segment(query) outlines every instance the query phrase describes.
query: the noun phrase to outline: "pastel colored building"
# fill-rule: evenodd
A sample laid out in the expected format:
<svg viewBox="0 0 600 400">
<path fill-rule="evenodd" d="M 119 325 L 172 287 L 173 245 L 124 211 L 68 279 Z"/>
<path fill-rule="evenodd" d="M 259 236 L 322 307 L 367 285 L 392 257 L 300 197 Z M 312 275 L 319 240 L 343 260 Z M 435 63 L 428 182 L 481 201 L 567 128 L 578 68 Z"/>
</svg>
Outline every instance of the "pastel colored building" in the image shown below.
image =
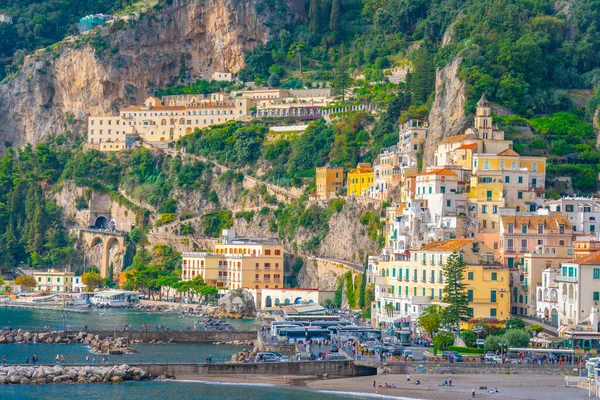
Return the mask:
<svg viewBox="0 0 600 400">
<path fill-rule="evenodd" d="M 257 309 L 266 309 L 288 305 L 307 304 L 318 304 L 323 305 L 327 299 L 332 301 L 335 295 L 335 291 L 323 291 L 318 289 L 306 288 L 265 288 L 261 289 L 250 289 L 249 291 L 253 296 L 255 300 Z"/>
<path fill-rule="evenodd" d="M 148 97 L 143 106 L 133 106 L 121 108 L 118 116 L 92 116 L 88 118 L 88 134 L 87 145 L 103 151 L 118 151 L 133 147 L 133 141 L 127 141 L 128 137 L 135 137 L 139 140 L 146 142 L 161 142 L 177 140 L 197 129 L 201 129 L 209 126 L 236 120 L 244 120 L 248 118 L 250 106 L 250 102 L 247 98 L 229 99 L 225 94 L 213 94 L 210 99 L 201 99 L 186 105 L 164 106 L 161 100 L 155 97 Z"/>
<path fill-rule="evenodd" d="M 72 290 L 74 278 L 74 273 L 55 269 L 49 269 L 44 271 L 34 271 L 33 276 L 36 282 L 37 286 L 34 287 L 34 291 L 57 292 L 71 292 Z"/>
<path fill-rule="evenodd" d="M 510 305 L 509 286 L 510 282 L 508 269 L 494 263 L 494 251 L 473 239 L 451 239 L 446 241 L 431 242 L 418 249 L 413 249 L 402 254 L 390 254 L 378 262 L 375 290 L 376 300 L 373 304 L 372 317 L 372 325 L 377 326 L 381 323 L 389 326 L 398 319 L 410 320 L 413 324 L 424 309 L 433 304 L 442 304 L 445 281 L 443 268 L 449 256 L 455 252 L 462 257 L 467 266 L 463 281 L 467 285 L 470 301 L 470 311 L 473 317 L 506 319 L 509 315 Z M 385 309 L 386 304 L 392 304 L 392 310 Z"/>
<path fill-rule="evenodd" d="M 370 163 L 359 163 L 356 168 L 349 170 L 347 177 L 347 196 L 369 196 L 369 188 L 373 186 L 374 180 L 374 171 Z"/>
<path fill-rule="evenodd" d="M 234 229 L 223 230 L 222 242 L 215 245 L 214 252 L 184 252 L 182 258 L 182 280 L 190 280 L 200 274 L 207 283 L 220 287 L 226 287 L 230 289 L 249 288 L 259 289 L 268 288 L 282 288 L 284 276 L 284 251 L 283 246 L 278 239 L 268 239 L 238 238 Z"/>
<path fill-rule="evenodd" d="M 336 195 L 342 187 L 344 178 L 344 173 L 343 168 L 329 165 L 327 165 L 322 167 L 316 168 L 316 176 L 315 183 L 316 187 L 315 194 L 315 198 L 319 200 L 328 200 Z"/>
</svg>

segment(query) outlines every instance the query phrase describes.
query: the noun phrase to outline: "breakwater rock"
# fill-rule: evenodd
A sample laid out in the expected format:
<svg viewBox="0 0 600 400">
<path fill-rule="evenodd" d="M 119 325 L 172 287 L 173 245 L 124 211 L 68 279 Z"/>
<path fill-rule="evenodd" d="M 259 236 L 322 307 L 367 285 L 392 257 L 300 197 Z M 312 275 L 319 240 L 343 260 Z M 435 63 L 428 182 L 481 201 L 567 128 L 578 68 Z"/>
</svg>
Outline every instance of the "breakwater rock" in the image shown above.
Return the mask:
<svg viewBox="0 0 600 400">
<path fill-rule="evenodd" d="M 50 366 L 8 366 L 0 367 L 0 384 L 19 384 L 23 385 L 32 384 L 63 383 L 115 383 L 132 380 L 136 381 L 152 379 L 151 375 L 146 371 L 140 368 L 133 368 L 128 365 L 124 364 L 123 365 L 107 366 L 64 366 L 60 365 Z"/>
<path fill-rule="evenodd" d="M 143 311 L 157 312 L 172 313 L 176 313 L 186 315 L 205 316 L 207 312 L 203 306 L 190 305 L 168 304 L 144 304 L 140 303 L 132 306 L 131 308 Z"/>
<path fill-rule="evenodd" d="M 125 338 L 115 338 L 109 337 L 102 339 L 99 335 L 85 332 L 52 331 L 44 332 L 30 332 L 20 329 L 16 330 L 8 330 L 0 331 L 0 344 L 23 343 L 69 344 L 84 344 L 89 345 L 94 352 L 106 354 L 123 354 L 134 353 L 135 351 L 127 346 L 129 341 Z"/>
<path fill-rule="evenodd" d="M 109 354 L 128 354 L 135 353 L 135 350 L 128 347 L 128 340 L 125 338 L 107 338 L 102 340 L 98 337 L 95 337 L 89 344 L 92 351 L 96 353 Z"/>
</svg>

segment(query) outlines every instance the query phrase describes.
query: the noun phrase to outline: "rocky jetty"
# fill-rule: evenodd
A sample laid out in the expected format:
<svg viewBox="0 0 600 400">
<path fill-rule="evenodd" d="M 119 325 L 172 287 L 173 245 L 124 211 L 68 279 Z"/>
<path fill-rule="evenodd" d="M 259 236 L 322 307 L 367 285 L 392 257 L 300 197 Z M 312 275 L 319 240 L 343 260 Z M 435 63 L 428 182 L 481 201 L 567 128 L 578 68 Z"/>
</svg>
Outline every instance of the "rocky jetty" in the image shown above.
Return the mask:
<svg viewBox="0 0 600 400">
<path fill-rule="evenodd" d="M 124 363 L 123 365 L 107 366 L 64 366 L 60 365 L 50 366 L 6 366 L 0 367 L 0 384 L 19 384 L 23 385 L 34 384 L 61 383 L 116 383 L 126 381 L 139 381 L 152 379 L 151 375 L 146 371 L 139 368 L 130 367 Z"/>
<path fill-rule="evenodd" d="M 255 347 L 252 351 L 245 349 L 239 352 L 232 355 L 231 359 L 231 363 L 243 363 L 247 360 L 256 356 L 258 352 L 258 348 Z"/>
<path fill-rule="evenodd" d="M 113 338 L 111 337 L 102 339 L 100 336 L 85 332 L 79 332 L 53 331 L 33 333 L 21 329 L 15 330 L 8 330 L 0 331 L 0 344 L 23 343 L 69 344 L 84 344 L 89 345 L 94 352 L 106 354 L 123 354 L 134 353 L 135 351 L 127 346 L 129 341 L 125 338 Z"/>
<path fill-rule="evenodd" d="M 161 304 L 143 304 L 139 303 L 131 307 L 131 308 L 143 311 L 157 312 L 172 313 L 176 313 L 185 315 L 189 315 L 204 316 L 207 311 L 204 306 L 198 305 Z"/>
<path fill-rule="evenodd" d="M 226 295 L 219 299 L 217 308 L 212 316 L 220 318 L 254 318 L 256 314 L 255 302 L 252 294 L 245 290 L 233 290 L 226 294 Z"/>
<path fill-rule="evenodd" d="M 219 341 L 213 342 L 213 344 L 218 345 L 225 345 L 244 346 L 254 346 L 254 341 L 252 340 L 235 340 L 231 341 Z"/>
<path fill-rule="evenodd" d="M 107 338 L 103 340 L 96 336 L 89 344 L 93 352 L 97 353 L 106 354 L 126 354 L 135 353 L 135 350 L 128 347 L 128 340 L 125 338 Z"/>
</svg>

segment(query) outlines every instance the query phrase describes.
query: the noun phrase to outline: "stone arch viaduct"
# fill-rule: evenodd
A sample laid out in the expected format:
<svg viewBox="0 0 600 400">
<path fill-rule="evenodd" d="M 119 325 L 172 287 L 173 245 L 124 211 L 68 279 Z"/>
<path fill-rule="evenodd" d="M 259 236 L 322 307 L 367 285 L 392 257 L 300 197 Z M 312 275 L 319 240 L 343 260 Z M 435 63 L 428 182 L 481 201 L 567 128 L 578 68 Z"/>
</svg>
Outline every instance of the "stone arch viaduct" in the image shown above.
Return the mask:
<svg viewBox="0 0 600 400">
<path fill-rule="evenodd" d="M 110 257 L 109 253 L 111 248 L 115 245 L 119 246 L 122 251 L 125 252 L 127 232 L 118 231 L 109 231 L 94 229 L 80 229 L 80 240 L 88 246 L 89 250 L 98 245 L 102 245 L 102 261 L 99 267 L 102 278 L 108 277 L 109 273 L 109 269 Z"/>
</svg>

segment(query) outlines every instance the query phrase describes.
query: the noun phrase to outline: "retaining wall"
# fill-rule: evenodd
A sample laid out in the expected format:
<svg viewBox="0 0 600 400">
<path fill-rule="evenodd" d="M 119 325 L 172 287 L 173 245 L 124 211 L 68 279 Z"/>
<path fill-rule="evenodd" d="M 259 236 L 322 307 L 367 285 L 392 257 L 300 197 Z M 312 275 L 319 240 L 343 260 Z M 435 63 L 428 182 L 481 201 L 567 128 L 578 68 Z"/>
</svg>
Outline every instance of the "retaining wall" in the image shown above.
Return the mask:
<svg viewBox="0 0 600 400">
<path fill-rule="evenodd" d="M 349 377 L 374 375 L 378 372 L 376 368 L 364 366 L 355 366 L 351 360 L 346 361 L 325 361 L 303 362 L 262 363 L 246 364 L 136 364 L 135 366 L 143 369 L 156 376 L 168 373 L 172 374 L 176 377 L 182 377 L 214 375 L 261 374 L 262 375 L 292 375 L 315 376 L 322 376 L 326 374 L 329 377 Z"/>
<path fill-rule="evenodd" d="M 131 340 L 140 340 L 147 342 L 153 340 L 166 342 L 172 339 L 176 343 L 202 343 L 225 342 L 237 340 L 242 341 L 246 341 L 250 340 L 255 341 L 257 338 L 257 331 L 225 332 L 184 332 L 170 331 L 166 332 L 146 331 L 124 331 L 116 330 L 114 331 L 88 331 L 87 333 L 100 336 L 100 338 L 113 337 L 122 337 Z M 61 336 L 73 335 L 77 335 L 79 332 L 61 332 Z"/>
</svg>

